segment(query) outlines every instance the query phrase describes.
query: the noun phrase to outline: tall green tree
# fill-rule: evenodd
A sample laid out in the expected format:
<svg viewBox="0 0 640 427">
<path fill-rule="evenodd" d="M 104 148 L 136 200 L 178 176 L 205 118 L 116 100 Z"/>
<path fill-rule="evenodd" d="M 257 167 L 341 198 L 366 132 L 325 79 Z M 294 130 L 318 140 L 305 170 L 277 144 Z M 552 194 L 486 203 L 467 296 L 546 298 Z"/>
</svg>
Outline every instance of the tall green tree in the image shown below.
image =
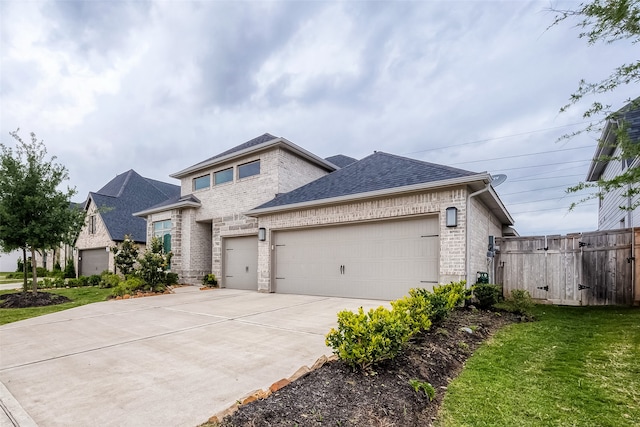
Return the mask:
<svg viewBox="0 0 640 427">
<path fill-rule="evenodd" d="M 47 158 L 46 147 L 42 141 L 38 141 L 34 133 L 30 133 L 31 141 L 26 142 L 19 136 L 19 129 L 9 134 L 15 141 L 15 150 L 0 142 L 0 249 L 6 252 L 22 248 L 24 263 L 24 291 L 27 292 L 27 274 L 26 265 L 27 251 L 31 251 L 31 258 L 35 260 L 35 253 L 56 247 L 63 243 L 72 244 L 84 222 L 84 210 L 76 207 L 71 202 L 71 197 L 76 194 L 75 188 L 57 189 L 63 182 L 69 179 L 66 167 L 56 162 L 56 157 Z M 37 276 L 36 263 L 32 262 L 32 290 L 37 293 Z"/>
<path fill-rule="evenodd" d="M 609 155 L 603 156 L 598 160 L 605 161 L 634 159 L 640 155 L 640 144 L 630 137 L 628 117 L 640 108 L 639 92 L 629 96 L 624 105 L 615 108 L 602 102 L 598 97 L 612 92 L 637 91 L 640 77 L 640 0 L 594 0 L 580 4 L 576 9 L 563 10 L 551 9 L 556 14 L 552 26 L 568 23 L 573 23 L 579 30 L 578 37 L 584 39 L 590 45 L 621 42 L 630 44 L 625 62 L 614 67 L 610 74 L 599 81 L 580 80 L 576 91 L 570 95 L 569 102 L 559 110 L 563 112 L 590 97 L 593 99 L 583 113 L 583 117 L 591 121 L 585 129 L 563 137 L 568 138 L 584 132 L 597 132 L 604 136 L 598 143 L 603 147 L 612 143 L 620 149 Z M 568 188 L 567 192 L 576 192 L 586 189 L 595 190 L 592 194 L 577 203 L 594 198 L 602 198 L 607 192 L 623 188 L 622 197 L 631 200 L 640 193 L 640 168 L 633 165 L 614 178 L 602 178 L 595 182 L 582 182 L 575 186 Z M 621 209 L 636 209 L 640 202 L 620 206 Z"/>
</svg>

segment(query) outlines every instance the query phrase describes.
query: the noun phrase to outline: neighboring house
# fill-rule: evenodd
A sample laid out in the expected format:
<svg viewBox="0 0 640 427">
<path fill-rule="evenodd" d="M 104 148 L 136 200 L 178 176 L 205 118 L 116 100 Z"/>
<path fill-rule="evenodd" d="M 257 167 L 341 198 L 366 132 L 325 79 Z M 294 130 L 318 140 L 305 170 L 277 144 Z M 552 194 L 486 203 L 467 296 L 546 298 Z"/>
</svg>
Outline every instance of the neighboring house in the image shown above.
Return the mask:
<svg viewBox="0 0 640 427">
<path fill-rule="evenodd" d="M 630 103 L 615 114 L 615 118 L 607 120 L 591 163 L 586 180 L 590 182 L 596 182 L 602 178 L 608 180 L 614 178 L 629 168 L 635 168 L 640 166 L 640 158 L 611 160 L 620 156 L 621 152 L 618 142 L 617 132 L 622 121 L 624 121 L 631 141 L 636 142 L 640 141 L 640 108 L 632 109 Z M 621 209 L 621 207 L 630 207 L 639 199 L 622 197 L 627 188 L 621 188 L 615 191 L 608 192 L 599 202 L 598 213 L 598 230 L 603 230 L 635 227 L 640 225 L 640 209 L 630 210 Z"/>
<path fill-rule="evenodd" d="M 147 238 L 160 229 L 171 235 L 173 257 L 172 268 L 184 283 L 198 284 L 204 274 L 214 272 L 223 287 L 273 292 L 383 299 L 396 299 L 415 287 L 432 288 L 434 284 L 467 279 L 474 284 L 477 271 L 490 271 L 488 248 L 492 236 L 512 235 L 513 220 L 492 187 L 490 174 L 472 172 L 379 152 L 358 161 L 343 155 L 323 159 L 283 138 L 265 134 L 172 175 L 181 180 L 181 196 L 134 214 L 147 218 Z"/>
<path fill-rule="evenodd" d="M 86 275 L 99 274 L 104 270 L 115 271 L 114 258 L 111 247 L 123 241 L 125 235 L 131 235 L 132 239 L 141 247 L 145 246 L 147 238 L 146 221 L 138 217 L 132 215 L 132 213 L 150 207 L 170 198 L 180 196 L 180 186 L 142 177 L 132 169 L 117 176 L 96 192 L 90 192 L 84 206 L 87 213 L 86 223 L 79 234 L 75 245 L 77 250 L 76 269 L 78 275 Z"/>
</svg>

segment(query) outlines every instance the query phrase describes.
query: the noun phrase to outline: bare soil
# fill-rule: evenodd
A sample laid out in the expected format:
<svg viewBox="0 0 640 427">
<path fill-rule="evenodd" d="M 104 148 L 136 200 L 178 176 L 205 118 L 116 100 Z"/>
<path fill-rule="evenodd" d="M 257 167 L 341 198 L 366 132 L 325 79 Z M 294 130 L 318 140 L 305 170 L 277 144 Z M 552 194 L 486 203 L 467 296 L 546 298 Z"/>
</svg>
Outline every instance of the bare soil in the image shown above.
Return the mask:
<svg viewBox="0 0 640 427">
<path fill-rule="evenodd" d="M 465 362 L 479 345 L 506 324 L 519 321 L 518 317 L 508 313 L 498 313 L 466 308 L 455 311 L 442 323 L 415 337 L 395 360 L 386 361 L 367 371 L 355 371 L 341 361 L 331 362 L 301 378 L 266 398 L 242 406 L 233 415 L 226 417 L 220 424 L 208 423 L 203 426 L 410 426 L 431 426 L 436 417 L 449 382 L 459 374 Z M 430 383 L 435 388 L 435 396 L 432 402 L 423 391 L 415 391 L 409 382 L 413 379 Z"/>
<path fill-rule="evenodd" d="M 21 292 L 6 294 L 0 296 L 1 303 L 0 308 L 22 308 L 46 306 L 60 304 L 72 301 L 65 296 L 46 292 L 39 292 L 35 293 L 31 291 L 25 293 Z"/>
</svg>

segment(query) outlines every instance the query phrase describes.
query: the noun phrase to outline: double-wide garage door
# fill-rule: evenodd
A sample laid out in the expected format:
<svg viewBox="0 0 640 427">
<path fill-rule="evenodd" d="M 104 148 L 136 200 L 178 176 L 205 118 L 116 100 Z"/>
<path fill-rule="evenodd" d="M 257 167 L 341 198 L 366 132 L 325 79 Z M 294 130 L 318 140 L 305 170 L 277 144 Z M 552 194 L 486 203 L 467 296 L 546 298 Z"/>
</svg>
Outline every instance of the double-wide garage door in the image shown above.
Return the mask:
<svg viewBox="0 0 640 427">
<path fill-rule="evenodd" d="M 104 247 L 97 249 L 81 250 L 79 253 L 80 260 L 79 261 L 79 275 L 82 276 L 98 275 L 108 269 L 109 259 L 109 253 Z"/>
<path fill-rule="evenodd" d="M 274 232 L 275 254 L 275 292 L 302 294 L 391 300 L 404 296 L 410 288 L 432 288 L 439 280 L 439 225 L 437 215 L 403 220 L 391 220 L 358 224 L 283 231 Z"/>
</svg>

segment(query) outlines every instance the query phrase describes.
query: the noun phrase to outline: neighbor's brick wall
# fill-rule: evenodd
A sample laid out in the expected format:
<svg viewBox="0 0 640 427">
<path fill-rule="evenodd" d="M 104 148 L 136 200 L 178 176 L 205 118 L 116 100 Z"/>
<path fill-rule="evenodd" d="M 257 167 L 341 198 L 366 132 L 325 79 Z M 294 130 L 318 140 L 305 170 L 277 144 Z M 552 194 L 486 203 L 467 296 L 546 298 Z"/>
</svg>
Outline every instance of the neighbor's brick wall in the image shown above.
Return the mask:
<svg viewBox="0 0 640 427">
<path fill-rule="evenodd" d="M 91 200 L 87 212 L 85 220 L 85 224 L 82 228 L 78 236 L 76 243 L 76 248 L 78 248 L 78 252 L 74 256 L 76 272 L 79 272 L 78 265 L 79 250 L 103 248 L 114 246 L 114 244 L 93 200 Z M 96 215 L 96 227 L 95 234 L 89 234 L 89 219 L 91 215 Z M 108 268 L 112 273 L 114 270 L 114 257 L 112 251 L 109 254 L 109 264 Z"/>
<path fill-rule="evenodd" d="M 440 223 L 440 282 L 445 282 L 462 279 L 465 275 L 465 211 L 467 190 L 463 186 L 450 190 L 429 192 L 329 206 L 266 215 L 259 218 L 259 226 L 267 229 L 267 240 L 258 244 L 259 257 L 258 264 L 258 290 L 266 291 L 270 290 L 271 274 L 271 231 L 288 228 L 351 223 L 361 221 L 397 218 L 428 214 L 438 214 Z M 458 228 L 447 228 L 445 224 L 445 209 L 452 206 L 458 207 Z"/>
<path fill-rule="evenodd" d="M 470 229 L 470 248 L 471 276 L 468 282 L 470 285 L 475 284 L 477 272 L 485 272 L 489 273 L 491 281 L 493 281 L 493 264 L 494 258 L 487 258 L 488 242 L 488 237 L 492 235 L 496 237 L 502 237 L 502 225 L 498 220 L 487 208 L 478 197 L 471 198 L 471 221 L 473 225 Z"/>
</svg>

